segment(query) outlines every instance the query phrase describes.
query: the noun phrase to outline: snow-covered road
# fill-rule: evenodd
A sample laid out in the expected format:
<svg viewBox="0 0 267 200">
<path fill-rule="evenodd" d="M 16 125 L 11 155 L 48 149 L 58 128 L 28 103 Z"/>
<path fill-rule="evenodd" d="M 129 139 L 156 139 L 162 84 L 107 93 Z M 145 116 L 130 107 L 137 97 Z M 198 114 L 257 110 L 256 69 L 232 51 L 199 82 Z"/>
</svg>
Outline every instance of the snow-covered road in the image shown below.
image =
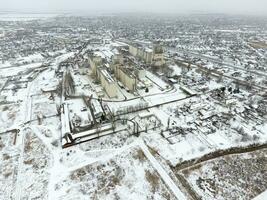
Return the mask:
<svg viewBox="0 0 267 200">
<path fill-rule="evenodd" d="M 150 152 L 147 147 L 143 142 L 140 142 L 139 146 L 141 147 L 146 157 L 148 158 L 152 165 L 157 171 L 165 183 L 171 190 L 178 200 L 185 200 L 187 199 L 180 189 L 179 189 L 175 183 L 170 177 L 168 174 L 159 163 L 155 158 Z"/>
</svg>

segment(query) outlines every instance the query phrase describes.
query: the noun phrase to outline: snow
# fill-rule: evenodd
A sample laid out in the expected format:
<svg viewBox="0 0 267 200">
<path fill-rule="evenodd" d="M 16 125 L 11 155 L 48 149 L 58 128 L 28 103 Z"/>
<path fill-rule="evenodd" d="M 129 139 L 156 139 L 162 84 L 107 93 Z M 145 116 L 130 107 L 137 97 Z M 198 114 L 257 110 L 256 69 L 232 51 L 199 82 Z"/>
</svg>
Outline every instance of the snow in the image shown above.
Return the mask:
<svg viewBox="0 0 267 200">
<path fill-rule="evenodd" d="M 18 75 L 22 73 L 28 69 L 32 69 L 36 68 L 41 67 L 42 63 L 40 63 L 36 62 L 38 63 L 33 63 L 25 65 L 22 65 L 18 67 L 14 67 L 12 66 L 9 68 L 0 68 L 0 72 L 1 74 L 5 74 L 7 76 L 13 76 Z"/>
<path fill-rule="evenodd" d="M 169 176 L 167 173 L 153 156 L 149 151 L 147 147 L 142 143 L 140 145 L 147 158 L 149 159 L 153 166 L 161 176 L 162 178 L 172 191 L 176 197 L 177 199 L 181 200 L 186 199 L 185 195 L 183 194 L 174 182 Z"/>
<path fill-rule="evenodd" d="M 141 149 L 134 145 L 131 147 L 124 148 L 112 154 L 90 163 L 78 166 L 70 171 L 66 177 L 62 177 L 63 180 L 58 180 L 58 182 L 55 186 L 56 190 L 54 198 L 72 199 L 74 197 L 81 199 L 86 199 L 91 198 L 95 195 L 102 199 L 114 199 L 116 196 L 123 199 L 125 198 L 130 199 L 145 199 L 150 196 L 155 199 L 164 199 L 163 193 L 169 193 L 170 199 L 174 199 L 171 194 L 163 183 L 161 179 L 159 179 L 159 185 L 157 190 L 154 190 L 153 182 L 148 182 L 151 175 L 157 179 L 157 176 L 149 161 L 144 157 Z M 71 195 L 66 195 L 66 190 L 71 190 Z M 98 170 L 105 171 L 105 176 Z M 146 187 L 146 190 L 142 189 Z M 109 192 L 103 192 L 107 190 Z"/>
<path fill-rule="evenodd" d="M 231 79 L 232 75 L 238 75 L 237 79 L 244 80 L 252 73 L 253 84 L 265 87 L 263 59 L 264 51 L 246 47 L 247 43 L 243 38 L 238 38 L 242 44 L 223 38 L 224 34 L 244 33 L 243 37 L 250 40 L 246 35 L 249 31 L 237 28 L 233 30 L 228 27 L 216 30 L 222 35 L 222 41 L 217 41 L 220 46 L 208 45 L 202 37 L 202 32 L 190 34 L 181 30 L 176 33 L 181 35 L 170 39 L 162 39 L 161 42 L 174 42 L 169 45 L 185 48 L 181 49 L 175 48 L 166 53 L 165 58 L 173 72 L 170 76 L 175 84 L 169 83 L 168 78 L 163 69 L 158 69 L 146 66 L 136 58 L 125 55 L 124 60 L 131 59 L 137 67 L 141 67 L 145 75 L 138 80 L 138 89 L 134 92 L 127 91 L 124 87 L 116 83 L 117 79 L 112 71 L 112 56 L 118 53 L 126 44 L 122 42 L 113 41 L 118 30 L 90 29 L 78 26 L 85 20 L 88 26 L 93 22 L 100 26 L 106 19 L 101 17 L 101 23 L 94 17 L 87 21 L 85 17 L 72 27 L 71 20 L 59 27 L 53 26 L 62 23 L 59 17 L 58 21 L 26 22 L 3 22 L 1 40 L 13 55 L 3 52 L 4 57 L 0 62 L 0 161 L 0 172 L 0 199 L 98 199 L 186 199 L 190 196 L 179 178 L 183 170 L 176 173 L 175 169 L 217 152 L 240 148 L 246 149 L 253 145 L 259 146 L 267 143 L 267 130 L 264 91 L 251 90 L 236 84 L 235 80 Z M 109 98 L 101 86 L 90 73 L 88 57 L 91 50 L 106 60 L 106 69 L 102 72 L 111 80 L 115 81 L 118 92 L 117 98 Z M 192 183 L 191 189 L 198 193 L 203 193 L 196 182 L 203 174 L 214 181 L 221 180 L 212 177 L 216 172 L 212 166 L 204 162 L 201 170 L 192 172 L 188 180 Z M 65 97 L 61 93 L 62 73 L 68 70 L 73 78 L 75 90 L 73 96 Z M 48 19 L 46 15 L 0 15 L 1 20 L 15 20 Z M 31 26 L 35 27 L 36 37 L 27 38 L 27 34 L 23 35 L 23 41 L 13 39 L 5 44 L 6 36 L 17 38 L 22 29 L 20 25 L 26 26 L 31 31 Z M 209 76 L 199 69 L 198 65 L 187 63 L 197 63 L 208 69 L 214 70 L 229 76 L 230 78 L 220 80 L 214 76 Z M 83 100 L 83 96 L 93 96 L 92 103 L 100 123 L 93 124 L 91 112 Z M 65 141 L 62 137 L 65 133 L 70 133 L 73 138 L 79 137 L 71 147 L 61 148 Z M 81 124 L 85 130 L 73 129 L 72 119 L 81 119 Z M 40 37 L 47 45 L 35 51 L 34 47 Z M 85 45 L 92 38 L 98 38 L 106 42 L 99 44 Z M 236 190 L 235 185 L 225 184 L 223 191 Z M 151 48 L 152 44 L 143 38 L 139 38 L 145 47 Z M 208 36 L 207 43 L 214 43 L 215 39 L 205 33 L 210 30 L 203 32 L 204 36 Z M 220 53 L 226 60 L 220 65 L 213 60 L 220 59 Z M 205 199 L 210 199 L 213 194 L 210 190 L 204 194 Z M 240 87 L 238 94 L 233 94 L 228 89 Z M 242 156 L 246 160 L 254 157 L 247 154 Z M 247 187 L 241 187 L 240 193 L 236 192 L 236 196 L 242 193 Z M 107 114 L 102 120 L 102 107 Z M 25 41 L 33 43 L 30 45 L 20 45 Z M 243 178 L 238 173 L 231 178 Z M 134 127 L 140 131 L 137 136 L 134 132 Z M 205 189 L 212 189 L 208 184 L 204 184 Z M 42 66 L 43 71 L 33 70 Z M 175 63 L 181 58 L 181 66 Z M 222 92 L 221 87 L 226 87 L 226 92 Z M 240 49 L 235 52 L 230 47 Z M 197 166 L 193 163 L 188 169 Z M 14 42 L 19 45 L 9 45 Z M 38 30 L 37 23 L 42 29 Z M 230 56 L 240 58 L 236 60 Z M 230 172 L 234 167 L 225 172 Z"/>
<path fill-rule="evenodd" d="M 263 159 L 266 152 L 263 150 L 256 151 L 242 154 L 234 155 L 230 155 L 222 156 L 217 158 L 202 162 L 201 164 L 197 164 L 181 171 L 186 179 L 190 185 L 195 191 L 201 199 L 208 199 L 212 198 L 217 199 L 226 199 L 224 198 L 233 199 L 238 198 L 241 196 L 245 198 L 250 199 L 255 196 L 258 192 L 264 190 L 265 186 L 262 180 L 264 179 L 263 177 L 266 172 L 260 172 L 259 170 L 264 168 L 267 162 Z M 259 180 L 262 184 L 256 184 Z M 249 177 L 253 176 L 253 178 Z"/>
<path fill-rule="evenodd" d="M 176 65 L 170 65 L 169 68 L 171 68 L 173 71 L 172 76 L 177 76 L 181 75 L 182 71 L 183 70 Z"/>
</svg>

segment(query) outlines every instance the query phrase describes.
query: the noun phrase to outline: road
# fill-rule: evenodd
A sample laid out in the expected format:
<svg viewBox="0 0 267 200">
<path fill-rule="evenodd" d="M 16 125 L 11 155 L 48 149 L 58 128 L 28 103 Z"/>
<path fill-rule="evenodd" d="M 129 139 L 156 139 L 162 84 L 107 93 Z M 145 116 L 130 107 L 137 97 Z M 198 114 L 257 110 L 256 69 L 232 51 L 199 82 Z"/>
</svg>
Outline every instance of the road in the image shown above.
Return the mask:
<svg viewBox="0 0 267 200">
<path fill-rule="evenodd" d="M 25 136 L 22 132 L 24 131 L 21 131 L 21 150 L 18 163 L 17 177 L 15 185 L 15 200 L 19 200 L 21 199 L 22 187 L 23 186 L 22 182 L 24 181 L 21 177 L 23 164 L 24 156 L 24 151 L 25 137 L 23 136 Z"/>
<path fill-rule="evenodd" d="M 22 188 L 22 184 L 23 180 L 21 178 L 23 164 L 24 156 L 24 155 L 25 135 L 23 130 L 21 130 L 19 135 L 20 135 L 17 140 L 19 145 L 21 146 L 21 151 L 18 164 L 18 170 L 16 183 L 15 192 L 15 200 L 20 200 L 21 198 Z M 24 114 L 24 123 L 22 124 L 27 124 L 31 119 L 31 115 L 32 107 L 31 109 L 32 104 L 32 100 L 30 95 L 31 91 L 31 88 L 34 83 L 33 83 L 34 81 L 30 83 L 28 89 L 27 87 L 27 92 L 26 97 L 24 100 L 25 105 Z M 25 130 L 24 127 L 23 129 Z"/>
<path fill-rule="evenodd" d="M 185 195 L 183 193 L 177 186 L 173 180 L 172 180 L 168 174 L 156 159 L 150 152 L 146 145 L 142 142 L 140 142 L 140 145 L 139 145 L 143 151 L 145 155 L 148 159 L 154 168 L 159 174 L 165 183 L 169 188 L 178 200 L 185 200 L 187 199 Z"/>
</svg>

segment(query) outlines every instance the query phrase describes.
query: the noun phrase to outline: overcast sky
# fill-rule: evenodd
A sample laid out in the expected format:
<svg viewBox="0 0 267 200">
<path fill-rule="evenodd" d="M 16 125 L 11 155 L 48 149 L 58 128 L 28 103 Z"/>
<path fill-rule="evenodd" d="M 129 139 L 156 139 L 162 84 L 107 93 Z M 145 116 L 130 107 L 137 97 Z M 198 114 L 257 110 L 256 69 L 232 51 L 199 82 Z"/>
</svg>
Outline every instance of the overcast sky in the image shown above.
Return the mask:
<svg viewBox="0 0 267 200">
<path fill-rule="evenodd" d="M 108 12 L 149 12 L 172 13 L 205 12 L 209 13 L 212 12 L 220 13 L 243 14 L 252 14 L 267 15 L 267 0 L 0 0 L 0 10 L 11 10 L 31 12 L 51 12 L 78 11 Z"/>
</svg>

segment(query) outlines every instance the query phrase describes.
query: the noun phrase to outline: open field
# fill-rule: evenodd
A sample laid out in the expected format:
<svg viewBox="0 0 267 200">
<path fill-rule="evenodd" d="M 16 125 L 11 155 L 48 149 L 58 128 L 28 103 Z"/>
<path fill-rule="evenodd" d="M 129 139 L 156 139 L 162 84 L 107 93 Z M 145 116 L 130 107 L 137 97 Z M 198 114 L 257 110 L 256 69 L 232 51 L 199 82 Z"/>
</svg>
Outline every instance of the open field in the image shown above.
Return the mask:
<svg viewBox="0 0 267 200">
<path fill-rule="evenodd" d="M 18 161 L 20 153 L 19 149 L 17 147 L 13 146 L 13 142 L 16 134 L 8 132 L 10 133 L 0 134 L 0 199 L 14 199 L 15 184 L 17 176 Z"/>
<path fill-rule="evenodd" d="M 247 153 L 229 155 L 223 156 L 193 165 L 176 172 L 178 177 L 184 184 L 191 193 L 194 198 L 209 199 L 251 199 L 263 192 L 267 189 L 267 148 Z"/>
<path fill-rule="evenodd" d="M 77 199 L 140 199 L 175 199 L 172 193 L 168 189 L 159 175 L 154 169 L 140 148 L 132 148 L 125 151 L 120 154 L 106 160 L 102 160 L 77 169 L 71 172 L 70 174 L 57 184 L 55 189 L 59 195 L 57 199 L 73 199 L 74 197 Z"/>
</svg>

